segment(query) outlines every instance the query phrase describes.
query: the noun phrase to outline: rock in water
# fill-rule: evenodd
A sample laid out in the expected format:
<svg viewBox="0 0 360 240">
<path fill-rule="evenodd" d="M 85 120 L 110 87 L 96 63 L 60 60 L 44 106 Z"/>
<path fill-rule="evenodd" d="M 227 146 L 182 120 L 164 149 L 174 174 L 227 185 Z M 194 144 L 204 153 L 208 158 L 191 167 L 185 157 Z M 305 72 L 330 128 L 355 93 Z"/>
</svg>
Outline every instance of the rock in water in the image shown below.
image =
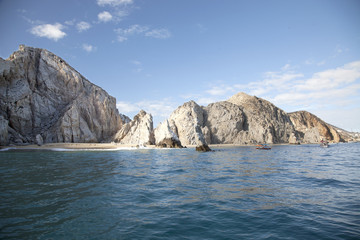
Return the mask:
<svg viewBox="0 0 360 240">
<path fill-rule="evenodd" d="M 182 145 L 194 145 L 203 144 L 204 139 L 203 134 L 201 129 L 204 125 L 204 111 L 198 104 L 193 101 L 185 103 L 181 106 L 176 109 L 170 116 L 169 120 L 170 127 L 176 135 L 180 141 Z"/>
<path fill-rule="evenodd" d="M 125 124 L 116 107 L 116 100 L 99 87 L 91 83 L 62 59 L 47 50 L 20 45 L 20 49 L 14 53 L 6 60 L 0 58 L 0 123 L 1 145 L 12 143 L 36 143 L 36 136 L 41 133 L 44 143 L 59 142 L 99 142 L 110 141 L 115 133 Z M 6 133 L 6 121 L 8 122 L 7 127 L 8 137 Z"/>
<path fill-rule="evenodd" d="M 158 127 L 154 130 L 155 142 L 156 146 L 166 148 L 181 148 L 183 147 L 178 137 L 172 130 L 170 127 L 168 119 L 162 123 L 160 123 Z"/>
<path fill-rule="evenodd" d="M 205 144 L 203 145 L 196 146 L 196 151 L 203 152 L 207 152 L 212 151 L 209 147 L 209 146 Z"/>
<path fill-rule="evenodd" d="M 115 136 L 114 141 L 123 144 L 129 144 L 142 145 L 153 144 L 155 143 L 153 125 L 153 120 L 151 114 L 146 113 L 146 112 L 142 110 L 133 118 L 135 119 L 126 124 L 119 130 Z"/>
</svg>

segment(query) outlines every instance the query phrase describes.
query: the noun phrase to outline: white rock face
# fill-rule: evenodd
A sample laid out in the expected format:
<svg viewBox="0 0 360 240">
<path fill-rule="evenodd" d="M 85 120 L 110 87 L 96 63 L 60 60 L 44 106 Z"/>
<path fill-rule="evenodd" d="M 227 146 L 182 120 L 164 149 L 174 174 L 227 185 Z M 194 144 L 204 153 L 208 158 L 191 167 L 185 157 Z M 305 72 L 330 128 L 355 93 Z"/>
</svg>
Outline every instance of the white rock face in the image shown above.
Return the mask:
<svg viewBox="0 0 360 240">
<path fill-rule="evenodd" d="M 151 115 L 142 110 L 133 118 L 135 119 L 126 124 L 119 130 L 115 136 L 114 141 L 123 144 L 128 144 L 143 145 L 154 144 L 155 141 L 154 137 L 153 120 Z"/>
<path fill-rule="evenodd" d="M 170 127 L 172 130 L 178 137 L 182 145 L 200 145 L 205 144 L 205 140 L 202 132 L 202 128 L 204 125 L 204 111 L 198 104 L 193 101 L 190 101 L 177 108 L 170 116 L 169 120 Z"/>
<path fill-rule="evenodd" d="M 39 133 L 45 143 L 58 142 L 98 142 L 111 141 L 114 134 L 121 128 L 124 123 L 116 108 L 116 100 L 99 87 L 91 83 L 62 59 L 47 50 L 22 46 L 19 51 L 15 52 L 6 60 L 0 59 L 0 116 L 8 122 L 8 143 L 36 143 L 36 137 Z M 1 140 L 0 145 L 7 144 L 5 140 Z"/>
<path fill-rule="evenodd" d="M 170 121 L 166 120 L 164 122 L 159 124 L 158 126 L 154 131 L 155 140 L 155 144 L 158 145 L 158 144 L 166 139 L 174 139 L 178 141 L 179 141 L 178 136 L 174 133 L 170 127 L 169 122 Z"/>
<path fill-rule="evenodd" d="M 170 129 L 177 135 L 182 145 L 226 144 L 233 144 L 278 143 L 297 143 L 297 134 L 287 114 L 282 110 L 265 100 L 242 93 L 235 95 L 227 101 L 213 103 L 205 107 L 201 107 L 193 101 L 188 102 L 178 108 L 173 112 L 168 120 Z"/>
</svg>

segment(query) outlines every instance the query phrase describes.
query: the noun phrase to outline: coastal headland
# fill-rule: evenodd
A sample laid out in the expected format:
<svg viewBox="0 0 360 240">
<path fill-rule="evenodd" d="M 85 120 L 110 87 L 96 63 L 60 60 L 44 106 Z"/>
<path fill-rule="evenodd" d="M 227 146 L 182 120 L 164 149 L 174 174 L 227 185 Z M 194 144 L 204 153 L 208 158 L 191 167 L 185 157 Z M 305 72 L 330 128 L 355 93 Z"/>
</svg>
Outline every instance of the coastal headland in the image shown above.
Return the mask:
<svg viewBox="0 0 360 240">
<path fill-rule="evenodd" d="M 304 111 L 288 113 L 264 99 L 241 92 L 224 101 L 212 103 L 206 106 L 202 106 L 193 101 L 188 101 L 179 107 L 164 121 L 154 128 L 152 115 L 142 110 L 132 119 L 118 112 L 116 105 L 116 99 L 100 87 L 93 84 L 68 64 L 61 58 L 47 50 L 20 45 L 19 50 L 14 52 L 7 60 L 0 58 L 0 146 L 15 146 L 19 148 L 40 148 L 44 149 L 57 147 L 67 149 L 103 149 L 132 148 L 138 146 L 176 147 L 189 146 L 211 146 L 215 144 L 254 145 L 262 143 L 273 144 L 288 144 L 319 143 L 322 139 L 332 143 L 355 141 L 359 140 L 359 134 L 349 132 L 331 125 L 311 113 Z"/>
</svg>

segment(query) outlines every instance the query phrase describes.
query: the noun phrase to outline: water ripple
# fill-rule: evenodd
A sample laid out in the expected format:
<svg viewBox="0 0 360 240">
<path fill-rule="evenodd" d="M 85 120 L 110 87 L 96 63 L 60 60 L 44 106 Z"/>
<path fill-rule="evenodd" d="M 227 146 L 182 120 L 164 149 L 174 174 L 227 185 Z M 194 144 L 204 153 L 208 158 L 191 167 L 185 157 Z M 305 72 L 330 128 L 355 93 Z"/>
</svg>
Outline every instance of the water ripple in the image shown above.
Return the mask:
<svg viewBox="0 0 360 240">
<path fill-rule="evenodd" d="M 60 152 L 34 151 L 0 151 L 0 238 L 7 239 L 186 239 L 356 239 L 360 234 L 360 174 L 359 144 L 339 144 L 323 149 L 313 145 L 295 146 L 274 146 L 271 151 L 256 151 L 253 147 L 222 148 L 212 153 L 196 153 L 193 149 L 171 150 L 161 150 L 147 149 L 128 151 L 104 151 L 90 152 L 82 151 Z"/>
</svg>

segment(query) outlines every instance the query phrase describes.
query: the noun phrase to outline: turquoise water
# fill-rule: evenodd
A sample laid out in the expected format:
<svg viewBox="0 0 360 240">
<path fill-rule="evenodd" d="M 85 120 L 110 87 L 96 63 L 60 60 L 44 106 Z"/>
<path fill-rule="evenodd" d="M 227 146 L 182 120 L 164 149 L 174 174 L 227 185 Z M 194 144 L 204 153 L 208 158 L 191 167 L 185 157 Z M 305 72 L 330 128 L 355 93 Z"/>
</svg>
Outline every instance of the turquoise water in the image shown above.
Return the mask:
<svg viewBox="0 0 360 240">
<path fill-rule="evenodd" d="M 317 145 L 285 146 L 275 146 L 269 151 L 256 150 L 252 147 L 216 148 L 217 152 L 198 153 L 193 149 L 162 150 L 156 149 L 105 151 L 4 151 L 0 152 L 0 239 L 360 239 L 360 143 L 351 144 L 335 144 L 327 148 L 321 148 Z"/>
</svg>

